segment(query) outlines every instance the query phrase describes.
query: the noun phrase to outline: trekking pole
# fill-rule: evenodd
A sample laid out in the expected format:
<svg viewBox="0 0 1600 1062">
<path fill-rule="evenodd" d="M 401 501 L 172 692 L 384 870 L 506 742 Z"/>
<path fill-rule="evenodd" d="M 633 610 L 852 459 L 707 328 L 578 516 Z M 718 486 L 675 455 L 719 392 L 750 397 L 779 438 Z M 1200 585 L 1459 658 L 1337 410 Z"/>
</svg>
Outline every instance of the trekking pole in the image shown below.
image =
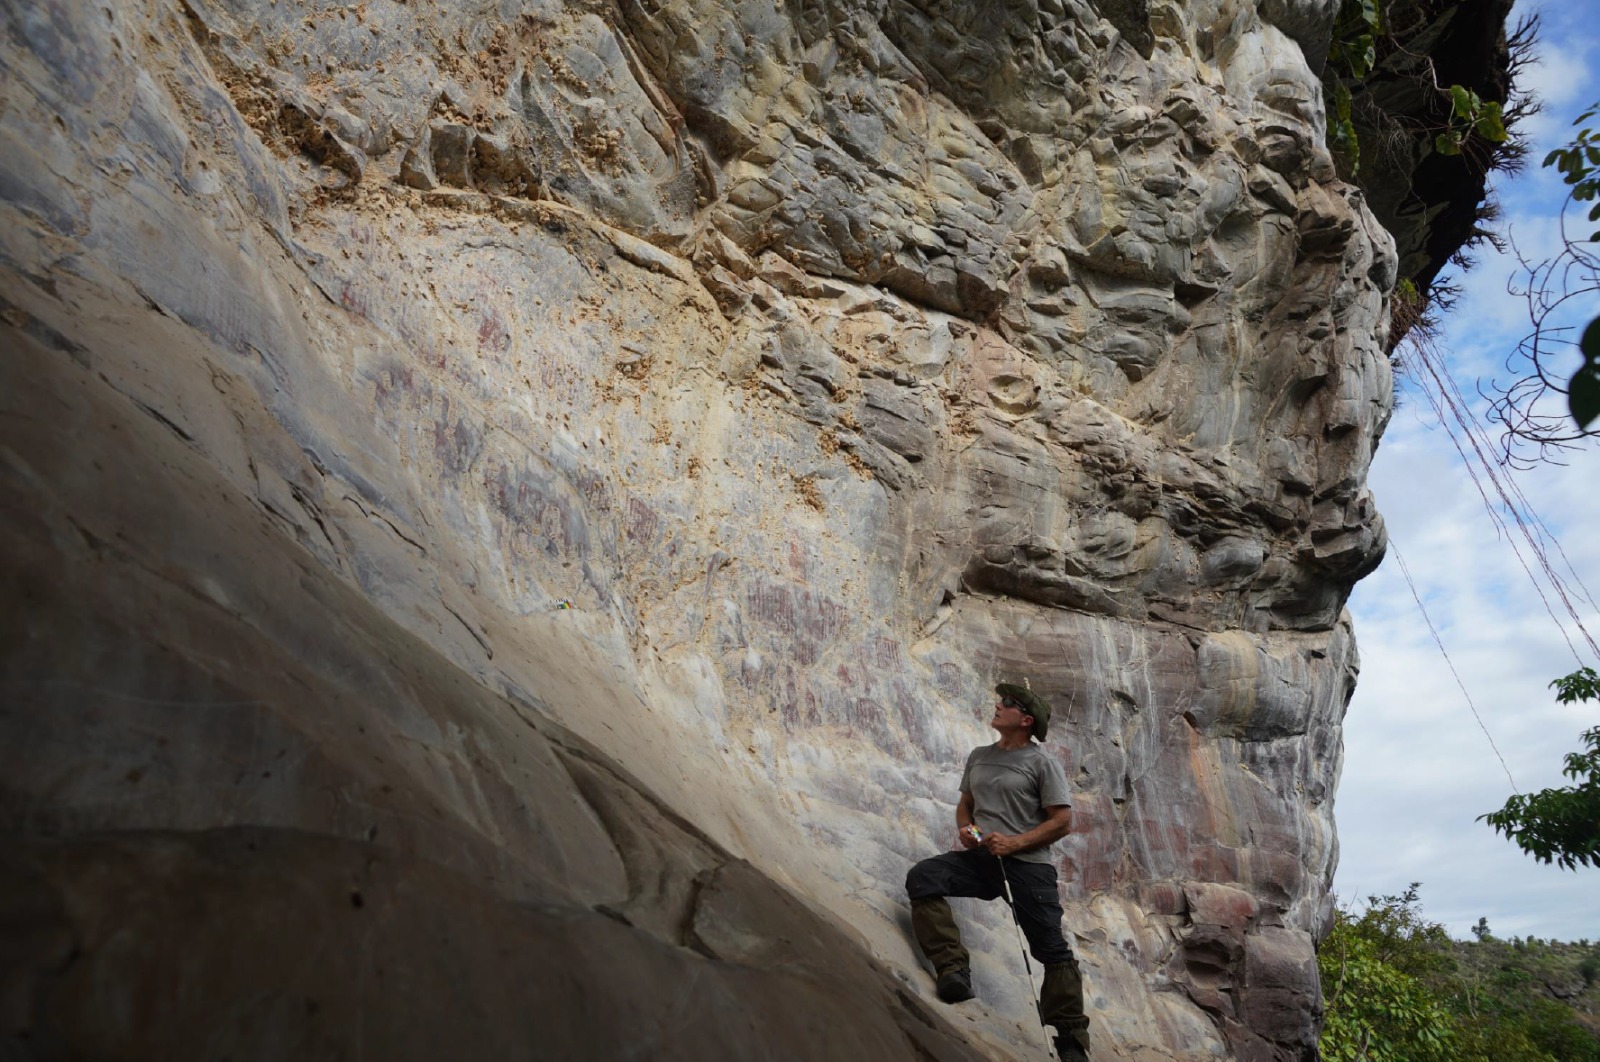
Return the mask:
<svg viewBox="0 0 1600 1062">
<path fill-rule="evenodd" d="M 1008 877 L 1005 870 L 1003 858 L 997 855 L 1007 902 L 1010 907 L 1019 942 L 1019 947 L 1022 952 L 1031 997 L 1036 1015 L 1040 1018 L 1041 1030 L 1047 1030 L 1038 995 L 1033 982 L 1027 947 Z M 1046 1031 L 1047 1056 L 1053 1059 L 1057 1058 L 1050 1034 Z"/>
</svg>

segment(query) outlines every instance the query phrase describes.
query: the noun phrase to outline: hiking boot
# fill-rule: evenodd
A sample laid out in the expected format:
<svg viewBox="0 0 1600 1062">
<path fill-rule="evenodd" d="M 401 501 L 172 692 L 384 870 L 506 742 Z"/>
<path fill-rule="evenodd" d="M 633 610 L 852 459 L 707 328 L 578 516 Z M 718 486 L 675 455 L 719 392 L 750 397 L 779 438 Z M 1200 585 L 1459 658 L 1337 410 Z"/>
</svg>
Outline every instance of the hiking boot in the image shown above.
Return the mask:
<svg viewBox="0 0 1600 1062">
<path fill-rule="evenodd" d="M 969 953 L 962 943 L 959 930 L 947 899 L 941 896 L 911 900 L 911 920 L 914 935 L 920 949 L 937 977 L 942 972 L 971 967 Z"/>
<path fill-rule="evenodd" d="M 964 967 L 960 967 L 940 975 L 937 981 L 937 994 L 939 999 L 946 1003 L 957 1003 L 975 998 L 971 983 L 970 969 Z"/>
<path fill-rule="evenodd" d="M 1054 1041 L 1057 1055 L 1064 1062 L 1089 1062 L 1089 1057 L 1086 1050 L 1075 1037 L 1070 1034 L 1063 1034 L 1056 1037 Z"/>
</svg>

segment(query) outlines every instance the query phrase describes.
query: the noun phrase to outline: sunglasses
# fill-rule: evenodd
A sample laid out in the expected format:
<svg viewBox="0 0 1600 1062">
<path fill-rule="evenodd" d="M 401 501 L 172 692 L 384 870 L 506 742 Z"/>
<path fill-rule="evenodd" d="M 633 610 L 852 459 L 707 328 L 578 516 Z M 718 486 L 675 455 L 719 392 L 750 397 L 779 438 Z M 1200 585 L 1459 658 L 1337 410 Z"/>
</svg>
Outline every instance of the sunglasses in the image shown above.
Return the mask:
<svg viewBox="0 0 1600 1062">
<path fill-rule="evenodd" d="M 1024 706 L 1011 698 L 1002 696 L 1000 702 L 1003 707 L 1015 709 L 1031 717 L 1032 713 Z"/>
</svg>

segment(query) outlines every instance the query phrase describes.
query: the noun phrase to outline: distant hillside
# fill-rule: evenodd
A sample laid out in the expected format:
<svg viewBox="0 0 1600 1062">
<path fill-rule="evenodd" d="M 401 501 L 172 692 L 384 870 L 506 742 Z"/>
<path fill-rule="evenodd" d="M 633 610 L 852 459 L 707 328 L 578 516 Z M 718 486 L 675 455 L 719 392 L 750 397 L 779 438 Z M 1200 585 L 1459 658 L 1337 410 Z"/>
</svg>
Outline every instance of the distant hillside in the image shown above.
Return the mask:
<svg viewBox="0 0 1600 1062">
<path fill-rule="evenodd" d="M 1452 942 L 1451 953 L 1457 969 L 1443 983 L 1450 986 L 1462 1014 L 1484 1016 L 1491 1024 L 1521 1030 L 1549 1056 L 1559 1059 L 1600 1059 L 1600 943 L 1583 940 L 1572 944 L 1534 938 L 1503 940 L 1487 935 L 1480 941 Z M 1519 1054 L 1500 1055 L 1513 1058 L 1532 1057 Z"/>
<path fill-rule="evenodd" d="M 1327 1014 L 1320 1044 L 1323 1058 L 1334 1062 L 1600 1062 L 1600 943 L 1495 938 L 1482 920 L 1473 941 L 1452 941 L 1441 926 L 1423 918 L 1416 885 L 1400 896 L 1370 897 L 1365 909 L 1341 908 L 1318 954 Z"/>
</svg>

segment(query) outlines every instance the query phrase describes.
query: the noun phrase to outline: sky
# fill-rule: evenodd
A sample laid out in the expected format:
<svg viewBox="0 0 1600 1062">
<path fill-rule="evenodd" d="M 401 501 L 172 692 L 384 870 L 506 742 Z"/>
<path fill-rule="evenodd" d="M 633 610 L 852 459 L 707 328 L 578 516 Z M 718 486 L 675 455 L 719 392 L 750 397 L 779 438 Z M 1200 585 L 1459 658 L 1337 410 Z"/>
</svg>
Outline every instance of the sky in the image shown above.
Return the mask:
<svg viewBox="0 0 1600 1062">
<path fill-rule="evenodd" d="M 1361 653 L 1361 677 L 1345 721 L 1345 762 L 1336 804 L 1341 856 L 1334 887 L 1341 903 L 1398 893 L 1418 881 L 1423 915 L 1465 939 L 1481 916 L 1496 936 L 1600 940 L 1600 868 L 1565 869 L 1536 862 L 1475 817 L 1500 808 L 1511 793 L 1571 784 L 1561 773 L 1564 754 L 1578 750 L 1583 729 L 1600 724 L 1600 704 L 1559 706 L 1549 681 L 1600 661 L 1547 582 L 1539 583 L 1550 610 L 1521 563 L 1540 573 L 1538 562 L 1509 520 L 1500 532 L 1416 375 L 1401 372 L 1397 407 L 1368 479 L 1389 531 L 1391 550 L 1381 568 L 1357 586 L 1350 603 Z M 1543 22 L 1536 63 L 1521 80 L 1543 100 L 1545 110 L 1525 124 L 1533 145 L 1525 172 L 1493 181 L 1504 212 L 1499 227 L 1536 258 L 1552 253 L 1565 189 L 1555 172 L 1539 167 L 1547 152 L 1571 139 L 1574 118 L 1600 97 L 1600 0 L 1517 4 L 1512 17 L 1538 11 Z M 1514 476 L 1517 485 L 1561 548 L 1544 547 L 1565 578 L 1582 627 L 1600 643 L 1600 590 L 1600 445 L 1600 441 L 1565 456 L 1566 465 L 1542 464 Z M 1505 291 L 1517 261 L 1484 248 L 1474 268 L 1456 277 L 1464 296 L 1443 320 L 1436 350 L 1496 444 L 1499 430 L 1487 423 L 1478 387 L 1511 377 L 1504 360 L 1529 330 L 1526 303 Z"/>
</svg>

